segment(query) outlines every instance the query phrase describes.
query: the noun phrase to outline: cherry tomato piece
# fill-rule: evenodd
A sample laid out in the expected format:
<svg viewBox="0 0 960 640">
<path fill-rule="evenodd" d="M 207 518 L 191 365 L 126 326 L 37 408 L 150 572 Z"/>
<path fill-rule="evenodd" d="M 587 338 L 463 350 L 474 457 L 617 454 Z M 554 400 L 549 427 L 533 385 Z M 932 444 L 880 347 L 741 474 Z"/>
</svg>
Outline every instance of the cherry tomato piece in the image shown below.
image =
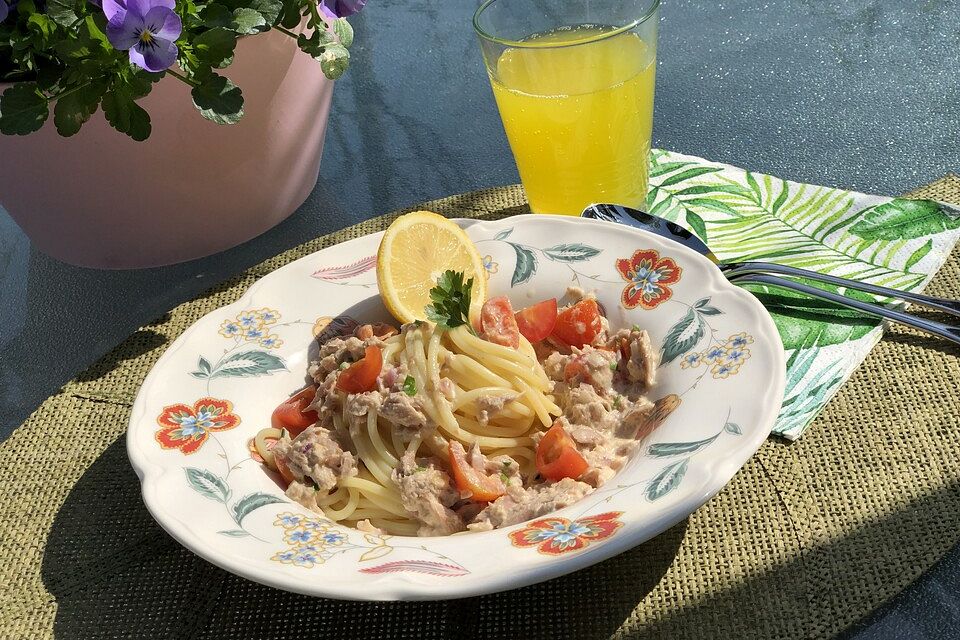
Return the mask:
<svg viewBox="0 0 960 640">
<path fill-rule="evenodd" d="M 520 333 L 511 303 L 507 297 L 499 296 L 487 300 L 481 308 L 481 325 L 483 337 L 490 342 L 516 349 L 519 345 L 519 339 Z"/>
<path fill-rule="evenodd" d="M 557 300 L 552 298 L 527 307 L 516 313 L 515 318 L 520 332 L 530 343 L 536 343 L 551 335 L 557 323 L 558 311 Z"/>
<path fill-rule="evenodd" d="M 308 427 L 316 423 L 318 419 L 318 412 L 311 410 L 307 412 L 306 407 L 313 401 L 317 390 L 316 386 L 312 385 L 292 396 L 277 406 L 271 415 L 271 424 L 274 429 L 286 429 L 290 434 L 292 438 L 296 437 Z"/>
<path fill-rule="evenodd" d="M 559 312 L 552 335 L 567 345 L 580 348 L 591 343 L 602 331 L 601 315 L 595 299 L 590 298 L 581 300 L 575 304 Z"/>
<path fill-rule="evenodd" d="M 365 348 L 365 356 L 340 373 L 337 379 L 336 388 L 349 394 L 361 393 L 374 390 L 376 386 L 377 379 L 381 371 L 383 362 L 381 348 L 372 345 Z"/>
<path fill-rule="evenodd" d="M 541 439 L 538 445 L 536 453 L 536 465 L 538 470 L 543 477 L 550 480 L 557 481 L 566 477 L 577 479 L 586 471 L 589 465 L 576 448 L 575 443 L 566 433 L 558 420 Z"/>
<path fill-rule="evenodd" d="M 293 482 L 295 478 L 283 458 L 279 456 L 275 456 L 274 461 L 277 467 L 279 473 L 283 479 L 288 485 Z"/>
<path fill-rule="evenodd" d="M 476 469 L 466 460 L 466 451 L 460 442 L 452 440 L 448 446 L 449 462 L 454 480 L 459 491 L 465 494 L 470 494 L 470 499 L 482 502 L 489 502 L 503 495 L 506 489 L 501 479 L 497 475 L 487 476 Z"/>
</svg>

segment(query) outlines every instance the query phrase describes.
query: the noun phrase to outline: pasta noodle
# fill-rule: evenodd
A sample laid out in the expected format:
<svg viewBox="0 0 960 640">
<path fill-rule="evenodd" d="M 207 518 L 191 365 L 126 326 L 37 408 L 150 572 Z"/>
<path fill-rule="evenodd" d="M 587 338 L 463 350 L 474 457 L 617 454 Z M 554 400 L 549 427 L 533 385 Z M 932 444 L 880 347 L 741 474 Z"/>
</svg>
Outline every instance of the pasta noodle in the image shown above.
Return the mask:
<svg viewBox="0 0 960 640">
<path fill-rule="evenodd" d="M 387 533 L 397 535 L 416 535 L 417 523 L 405 510 L 399 491 L 391 476 L 405 454 L 412 451 L 419 456 L 446 456 L 447 441 L 456 440 L 468 449 L 476 443 L 484 455 L 508 455 L 519 463 L 521 473 L 535 474 L 534 434 L 551 424 L 560 411 L 549 394 L 552 385 L 536 356 L 533 346 L 522 336 L 517 350 L 480 339 L 465 324 L 450 330 L 439 330 L 431 323 L 420 323 L 384 340 L 382 351 L 383 365 L 405 370 L 412 379 L 421 411 L 436 428 L 436 433 L 404 442 L 398 429 L 387 417 L 371 409 L 363 416 L 351 415 L 344 405 L 332 414 L 332 431 L 349 434 L 352 448 L 359 462 L 356 476 L 341 478 L 334 489 L 316 498 L 316 508 L 332 520 L 354 526 L 363 519 Z M 278 469 L 267 440 L 280 437 L 280 430 L 263 429 L 255 438 L 255 446 L 269 468 Z M 503 408 L 485 416 L 477 400 L 503 397 Z"/>
</svg>

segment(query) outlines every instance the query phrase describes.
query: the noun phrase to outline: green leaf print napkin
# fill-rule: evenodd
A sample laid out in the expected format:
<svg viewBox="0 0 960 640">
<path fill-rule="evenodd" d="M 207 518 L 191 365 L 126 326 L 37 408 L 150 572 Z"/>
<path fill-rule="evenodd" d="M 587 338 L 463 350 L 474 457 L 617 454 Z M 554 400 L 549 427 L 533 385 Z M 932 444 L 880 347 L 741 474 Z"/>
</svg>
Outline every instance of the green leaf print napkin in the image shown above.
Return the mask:
<svg viewBox="0 0 960 640">
<path fill-rule="evenodd" d="M 769 261 L 906 290 L 921 290 L 943 264 L 960 236 L 960 211 L 940 202 L 874 196 L 820 186 L 796 183 L 693 157 L 656 149 L 651 154 L 648 212 L 681 224 L 700 236 L 722 261 Z M 880 321 L 839 306 L 774 287 L 747 285 L 770 311 L 780 333 L 787 355 L 787 384 L 783 406 L 773 432 L 792 440 L 798 438 L 880 339 L 885 325 Z M 869 295 L 833 287 L 833 291 L 873 301 Z"/>
</svg>

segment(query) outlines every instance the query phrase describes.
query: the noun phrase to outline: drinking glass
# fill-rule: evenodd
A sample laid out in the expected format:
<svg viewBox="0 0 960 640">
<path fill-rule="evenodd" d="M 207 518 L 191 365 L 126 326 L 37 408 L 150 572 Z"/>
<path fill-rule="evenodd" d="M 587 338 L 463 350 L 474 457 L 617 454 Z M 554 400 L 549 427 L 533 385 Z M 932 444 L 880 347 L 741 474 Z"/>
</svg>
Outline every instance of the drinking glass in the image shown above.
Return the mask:
<svg viewBox="0 0 960 640">
<path fill-rule="evenodd" d="M 474 23 L 501 118 L 532 210 L 537 213 L 578 215 L 587 204 L 602 202 L 644 208 L 648 183 L 648 159 L 651 143 L 659 0 L 485 0 L 474 14 Z"/>
</svg>

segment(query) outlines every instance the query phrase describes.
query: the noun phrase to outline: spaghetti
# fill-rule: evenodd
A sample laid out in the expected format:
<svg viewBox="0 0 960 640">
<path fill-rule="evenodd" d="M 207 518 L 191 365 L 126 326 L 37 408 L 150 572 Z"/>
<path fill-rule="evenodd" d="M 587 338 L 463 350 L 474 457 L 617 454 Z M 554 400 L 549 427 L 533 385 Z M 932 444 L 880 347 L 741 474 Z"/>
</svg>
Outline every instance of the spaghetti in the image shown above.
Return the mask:
<svg viewBox="0 0 960 640">
<path fill-rule="evenodd" d="M 559 310 L 554 298 L 515 313 L 505 296 L 485 302 L 476 330 L 466 320 L 470 294 L 453 294 L 463 281 L 449 278 L 443 316 L 434 312 L 437 323 L 419 321 L 402 326 L 341 324 L 342 334 L 322 340 L 318 360 L 309 367 L 315 384 L 291 397 L 274 411 L 273 427 L 258 432 L 253 443 L 265 463 L 287 482 L 286 496 L 335 521 L 367 531 L 401 535 L 440 535 L 507 526 L 568 506 L 611 478 L 662 417 L 643 394 L 652 386 L 656 362 L 647 333 L 636 327 L 610 335 L 596 300 L 587 297 Z"/>
<path fill-rule="evenodd" d="M 476 337 L 465 324 L 446 332 L 427 322 L 405 326 L 402 332 L 382 340 L 368 339 L 380 343 L 384 371 L 405 372 L 412 380 L 418 407 L 432 427 L 407 439 L 392 421 L 373 408 L 358 416 L 344 396 L 335 392 L 326 401 L 333 433 L 348 435 L 350 448 L 357 456 L 356 475 L 340 478 L 332 491 L 315 497 L 315 508 L 334 521 L 354 526 L 363 519 L 387 534 L 416 535 L 418 526 L 405 507 L 393 475 L 403 456 L 446 458 L 450 440 L 457 441 L 470 450 L 475 444 L 486 457 L 508 457 L 518 463 L 520 475 L 529 478 L 536 474 L 534 436 L 562 413 L 550 393 L 552 385 L 529 342 L 521 336 L 517 350 Z M 282 438 L 279 430 L 270 428 L 257 433 L 255 445 L 268 468 L 278 470 L 269 442 Z M 502 399 L 502 407 L 492 413 L 481 409 L 484 399 Z"/>
</svg>

